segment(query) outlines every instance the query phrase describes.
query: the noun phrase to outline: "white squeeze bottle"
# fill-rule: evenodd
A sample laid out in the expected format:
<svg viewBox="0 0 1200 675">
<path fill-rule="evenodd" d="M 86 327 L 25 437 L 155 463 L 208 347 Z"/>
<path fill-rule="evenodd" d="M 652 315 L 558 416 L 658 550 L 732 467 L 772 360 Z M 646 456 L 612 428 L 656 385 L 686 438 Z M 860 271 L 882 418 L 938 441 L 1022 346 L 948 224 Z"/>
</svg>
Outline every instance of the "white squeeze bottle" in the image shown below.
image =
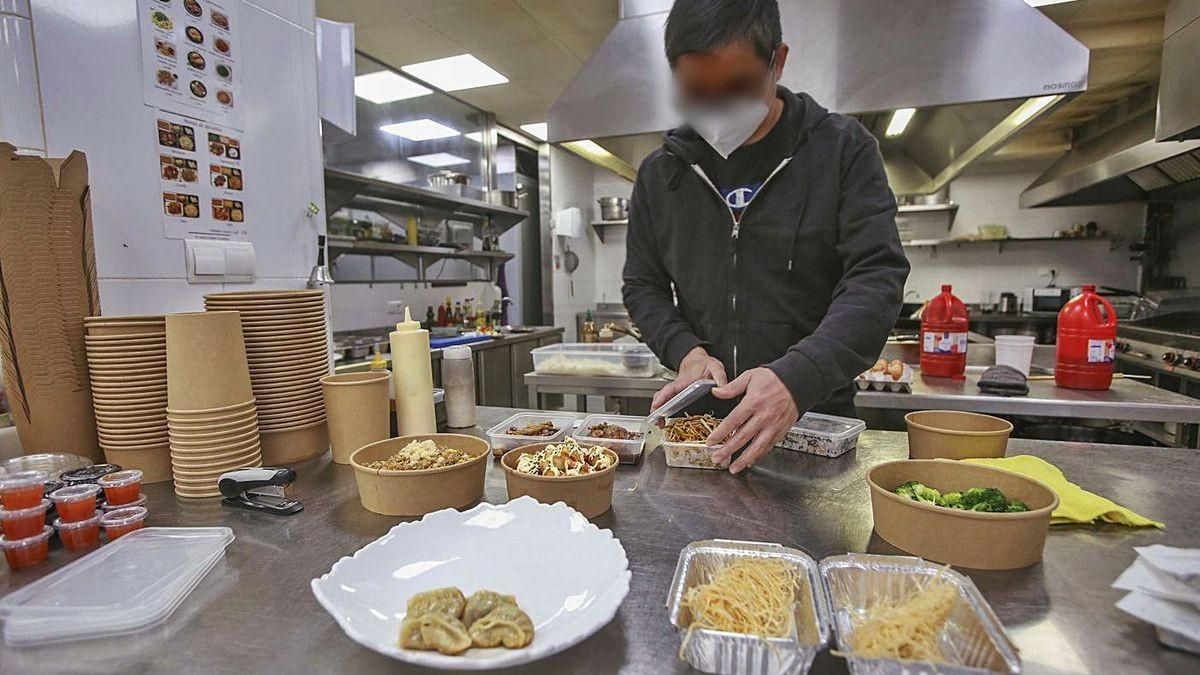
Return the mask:
<svg viewBox="0 0 1200 675">
<path fill-rule="evenodd" d="M 395 395 L 397 428 L 400 435 L 437 433 L 433 396 L 433 386 L 430 353 L 429 332 L 421 328 L 420 323 L 411 318 L 409 308 L 406 306 L 403 321 L 396 325 L 396 330 L 390 334 L 392 365 L 392 379 Z"/>
</svg>

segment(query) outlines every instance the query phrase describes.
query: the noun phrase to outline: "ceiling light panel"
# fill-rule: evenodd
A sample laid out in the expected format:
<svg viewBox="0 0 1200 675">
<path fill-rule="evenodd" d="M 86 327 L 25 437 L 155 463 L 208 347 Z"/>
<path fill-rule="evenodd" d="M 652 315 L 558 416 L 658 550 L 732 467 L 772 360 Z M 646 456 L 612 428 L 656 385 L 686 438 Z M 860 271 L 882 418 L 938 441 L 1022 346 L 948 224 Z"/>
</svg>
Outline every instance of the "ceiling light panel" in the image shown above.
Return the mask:
<svg viewBox="0 0 1200 675">
<path fill-rule="evenodd" d="M 415 141 L 422 141 L 453 137 L 460 135 L 459 131 L 429 119 L 425 118 L 416 120 L 384 125 L 379 127 L 381 131 Z"/>
<path fill-rule="evenodd" d="M 903 108 L 895 111 L 892 116 L 885 131 L 885 137 L 891 138 L 896 137 L 904 133 L 916 111 L 914 108 Z"/>
<path fill-rule="evenodd" d="M 412 156 L 407 158 L 409 161 L 431 167 L 439 168 L 453 166 L 458 166 L 471 163 L 470 159 L 444 152 Z"/>
<path fill-rule="evenodd" d="M 377 104 L 381 104 L 418 97 L 430 94 L 432 90 L 391 71 L 379 71 L 372 73 L 356 76 L 354 80 L 355 95 L 359 97 Z"/>
<path fill-rule="evenodd" d="M 469 53 L 456 56 L 402 66 L 401 70 L 442 90 L 449 92 L 507 83 L 509 79 Z"/>
</svg>

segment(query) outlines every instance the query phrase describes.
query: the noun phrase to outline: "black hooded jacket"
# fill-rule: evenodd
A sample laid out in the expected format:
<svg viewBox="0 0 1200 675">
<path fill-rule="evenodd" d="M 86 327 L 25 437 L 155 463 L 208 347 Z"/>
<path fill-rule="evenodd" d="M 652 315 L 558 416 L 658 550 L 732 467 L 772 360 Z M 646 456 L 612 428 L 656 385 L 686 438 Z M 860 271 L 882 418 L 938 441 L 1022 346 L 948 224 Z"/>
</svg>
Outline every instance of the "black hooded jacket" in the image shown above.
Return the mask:
<svg viewBox="0 0 1200 675">
<path fill-rule="evenodd" d="M 780 86 L 778 96 L 787 97 L 786 114 L 777 123 L 797 126 L 796 144 L 743 211 L 739 224 L 699 165 L 706 142 L 687 126 L 668 133 L 663 147 L 646 158 L 639 169 L 630 208 L 623 290 L 624 303 L 652 350 L 673 369 L 692 348 L 701 346 L 723 362 L 730 379 L 758 365 L 771 368 L 788 388 L 801 412 L 812 409 L 835 414 L 853 414 L 852 379 L 876 361 L 900 311 L 909 265 L 901 247 L 895 223 L 896 203 L 887 181 L 876 140 L 855 120 L 826 110 L 805 94 L 795 94 Z"/>
</svg>

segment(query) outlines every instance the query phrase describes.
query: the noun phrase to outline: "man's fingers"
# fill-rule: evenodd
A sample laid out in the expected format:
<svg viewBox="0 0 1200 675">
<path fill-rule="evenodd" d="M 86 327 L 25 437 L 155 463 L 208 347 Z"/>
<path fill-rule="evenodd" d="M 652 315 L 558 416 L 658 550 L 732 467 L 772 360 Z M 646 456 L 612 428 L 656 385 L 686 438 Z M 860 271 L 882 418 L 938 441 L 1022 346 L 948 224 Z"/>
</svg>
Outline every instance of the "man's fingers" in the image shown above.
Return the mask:
<svg viewBox="0 0 1200 675">
<path fill-rule="evenodd" d="M 725 417 L 712 433 L 706 438 L 706 445 L 713 446 L 721 444 L 739 428 L 743 426 L 752 416 L 753 412 L 750 408 L 743 405 L 738 405 L 729 415 Z"/>
<path fill-rule="evenodd" d="M 750 444 L 758 433 L 758 426 L 753 419 L 744 424 L 735 431 L 723 442 L 723 446 L 712 455 L 714 463 L 721 464 L 728 460 L 734 453 Z"/>
<path fill-rule="evenodd" d="M 775 440 L 772 436 L 772 432 L 768 429 L 764 429 L 756 435 L 754 440 L 746 451 L 731 465 L 730 470 L 731 474 L 737 474 L 753 465 L 760 459 L 768 453 L 773 446 Z"/>
<path fill-rule="evenodd" d="M 750 381 L 752 371 L 747 371 L 732 381 L 722 386 L 712 389 L 712 395 L 720 399 L 730 399 L 742 395 L 746 390 Z"/>
<path fill-rule="evenodd" d="M 728 382 L 727 376 L 724 366 L 720 361 L 713 359 L 709 364 L 707 369 L 709 378 L 715 380 L 718 387 L 725 386 Z"/>
<path fill-rule="evenodd" d="M 683 387 L 678 379 L 670 382 L 657 392 L 653 398 L 651 407 L 652 411 L 660 407 L 668 401 L 680 391 Z"/>
</svg>

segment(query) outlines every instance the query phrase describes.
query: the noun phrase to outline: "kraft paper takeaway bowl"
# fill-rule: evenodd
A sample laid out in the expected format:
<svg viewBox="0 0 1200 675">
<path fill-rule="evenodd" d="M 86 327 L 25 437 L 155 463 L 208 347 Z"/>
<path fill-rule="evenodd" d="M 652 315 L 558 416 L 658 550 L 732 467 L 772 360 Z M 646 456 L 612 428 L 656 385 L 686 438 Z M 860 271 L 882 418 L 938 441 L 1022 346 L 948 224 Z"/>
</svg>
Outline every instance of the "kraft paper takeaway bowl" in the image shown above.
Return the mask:
<svg viewBox="0 0 1200 675">
<path fill-rule="evenodd" d="M 976 413 L 956 411 L 929 410 L 911 412 L 905 415 L 908 433 L 910 459 L 934 459 L 999 458 L 1005 456 L 1008 439 L 1014 426 L 1004 419 Z"/>
<path fill-rule="evenodd" d="M 518 447 L 505 453 L 501 459 L 501 464 L 504 471 L 509 501 L 526 495 L 546 504 L 553 504 L 560 501 L 577 510 L 590 520 L 608 511 L 611 507 L 616 469 L 620 459 L 613 450 L 603 449 L 611 456 L 612 464 L 601 472 L 577 476 L 559 477 L 539 476 L 522 473 L 516 470 L 520 457 L 525 454 L 538 452 L 550 443 L 538 443 Z"/>
<path fill-rule="evenodd" d="M 967 568 L 1000 570 L 1024 568 L 1041 560 L 1052 512 L 1059 504 L 1058 496 L 1043 483 L 1009 471 L 949 460 L 931 460 L 899 460 L 879 465 L 868 471 L 866 478 L 870 489 L 875 530 L 882 539 L 901 550 L 931 561 Z M 961 491 L 975 487 L 996 487 L 1010 500 L 1019 499 L 1031 510 L 1019 513 L 995 513 L 967 511 L 940 507 L 903 497 L 892 492 L 900 485 L 914 479 L 942 492 Z"/>
<path fill-rule="evenodd" d="M 484 492 L 484 478 L 491 451 L 488 441 L 471 436 L 455 434 L 428 434 L 403 436 L 375 442 L 356 450 L 350 457 L 350 464 L 354 470 L 362 506 L 371 512 L 393 516 L 421 516 L 431 512 L 447 508 L 462 509 L 482 499 Z M 440 446 L 460 450 L 474 457 L 467 462 L 449 467 L 423 470 L 403 471 L 369 468 L 367 464 L 389 458 L 410 443 L 430 439 Z"/>
</svg>

